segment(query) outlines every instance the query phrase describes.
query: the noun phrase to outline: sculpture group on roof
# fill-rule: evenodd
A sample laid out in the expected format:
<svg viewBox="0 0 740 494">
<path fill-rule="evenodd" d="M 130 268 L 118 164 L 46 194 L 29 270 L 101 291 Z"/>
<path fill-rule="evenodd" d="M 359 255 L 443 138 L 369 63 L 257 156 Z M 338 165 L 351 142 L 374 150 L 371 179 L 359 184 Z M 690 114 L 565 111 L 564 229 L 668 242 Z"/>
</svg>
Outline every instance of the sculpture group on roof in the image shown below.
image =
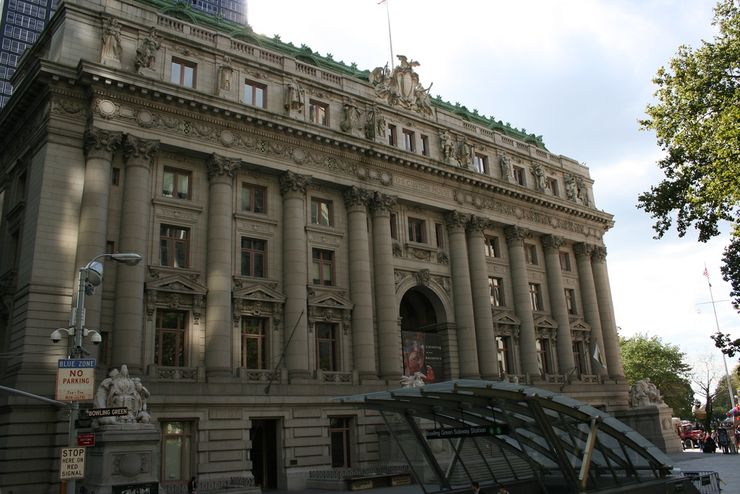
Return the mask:
<svg viewBox="0 0 740 494">
<path fill-rule="evenodd" d="M 377 95 L 387 101 L 392 107 L 397 105 L 407 109 L 411 109 L 430 116 L 433 114 L 430 93 L 431 85 L 426 89 L 420 83 L 418 75 L 413 68 L 420 65 L 418 61 L 410 60 L 405 55 L 397 55 L 400 62 L 391 72 L 387 64 L 383 67 L 377 67 L 371 73 L 369 78 L 370 82 L 375 88 Z"/>
</svg>

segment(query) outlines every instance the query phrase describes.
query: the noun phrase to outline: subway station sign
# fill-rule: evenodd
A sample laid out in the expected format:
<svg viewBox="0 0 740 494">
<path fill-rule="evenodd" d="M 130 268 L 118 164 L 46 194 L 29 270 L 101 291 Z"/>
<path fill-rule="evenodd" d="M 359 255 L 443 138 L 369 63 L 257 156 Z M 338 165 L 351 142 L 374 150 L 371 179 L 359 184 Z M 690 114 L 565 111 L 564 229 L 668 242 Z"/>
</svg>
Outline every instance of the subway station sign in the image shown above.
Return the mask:
<svg viewBox="0 0 740 494">
<path fill-rule="evenodd" d="M 56 388 L 56 399 L 60 401 L 89 401 L 93 400 L 94 392 L 95 370 L 95 359 L 59 359 L 58 366 Z"/>
</svg>

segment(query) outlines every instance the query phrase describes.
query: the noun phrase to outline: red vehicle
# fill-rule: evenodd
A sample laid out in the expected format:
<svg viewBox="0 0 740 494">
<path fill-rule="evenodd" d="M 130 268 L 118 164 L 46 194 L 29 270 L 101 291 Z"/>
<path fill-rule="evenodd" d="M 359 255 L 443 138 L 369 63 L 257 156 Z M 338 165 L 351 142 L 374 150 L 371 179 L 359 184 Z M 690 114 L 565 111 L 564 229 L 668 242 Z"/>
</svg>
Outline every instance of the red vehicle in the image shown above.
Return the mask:
<svg viewBox="0 0 740 494">
<path fill-rule="evenodd" d="M 693 423 L 689 421 L 681 421 L 680 425 L 677 425 L 676 429 L 682 443 L 683 449 L 687 449 L 698 448 L 704 431 L 695 427 Z"/>
</svg>

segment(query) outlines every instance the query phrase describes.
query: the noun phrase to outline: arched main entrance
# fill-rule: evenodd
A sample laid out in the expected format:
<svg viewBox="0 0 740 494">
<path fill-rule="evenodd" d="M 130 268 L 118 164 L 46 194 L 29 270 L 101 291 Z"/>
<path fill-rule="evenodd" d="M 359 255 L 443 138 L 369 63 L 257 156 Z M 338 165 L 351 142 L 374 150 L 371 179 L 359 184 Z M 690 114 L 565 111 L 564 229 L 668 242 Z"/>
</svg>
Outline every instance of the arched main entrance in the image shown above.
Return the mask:
<svg viewBox="0 0 740 494">
<path fill-rule="evenodd" d="M 405 293 L 401 301 L 399 313 L 401 317 L 401 328 L 404 376 L 413 376 L 418 372 L 424 375 L 424 382 L 431 383 L 446 380 L 445 362 L 446 346 L 443 341 L 441 330 L 446 327 L 446 319 L 442 305 L 436 294 L 428 288 L 422 286 L 412 288 Z"/>
</svg>

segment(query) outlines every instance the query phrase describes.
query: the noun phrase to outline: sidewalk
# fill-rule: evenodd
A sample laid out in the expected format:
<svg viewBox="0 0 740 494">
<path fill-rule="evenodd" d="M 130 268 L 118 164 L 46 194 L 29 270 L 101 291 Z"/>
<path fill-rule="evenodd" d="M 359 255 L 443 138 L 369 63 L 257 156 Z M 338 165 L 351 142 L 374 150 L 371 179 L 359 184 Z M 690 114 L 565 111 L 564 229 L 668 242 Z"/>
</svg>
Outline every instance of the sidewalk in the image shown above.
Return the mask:
<svg viewBox="0 0 740 494">
<path fill-rule="evenodd" d="M 734 493 L 740 492 L 740 454 L 706 453 L 702 453 L 697 448 L 668 456 L 673 460 L 675 469 L 679 469 L 684 472 L 692 471 L 717 472 L 721 480 L 720 485 L 723 492 Z"/>
</svg>

